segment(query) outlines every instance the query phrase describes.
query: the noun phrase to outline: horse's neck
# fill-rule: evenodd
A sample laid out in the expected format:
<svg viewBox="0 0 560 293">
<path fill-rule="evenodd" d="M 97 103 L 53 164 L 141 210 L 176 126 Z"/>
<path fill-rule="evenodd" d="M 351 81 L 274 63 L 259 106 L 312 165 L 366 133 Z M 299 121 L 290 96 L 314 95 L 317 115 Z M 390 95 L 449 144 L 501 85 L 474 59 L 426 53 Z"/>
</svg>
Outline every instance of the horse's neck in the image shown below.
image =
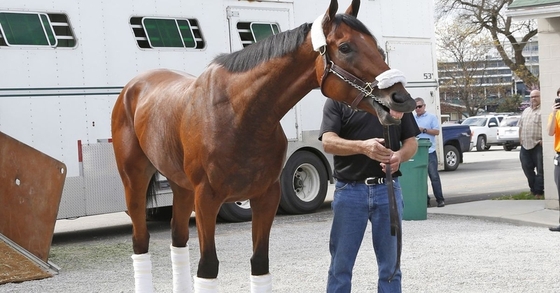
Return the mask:
<svg viewBox="0 0 560 293">
<path fill-rule="evenodd" d="M 241 100 L 236 101 L 238 104 L 238 110 L 247 111 L 251 113 L 263 112 L 268 114 L 259 116 L 272 123 L 277 122 L 299 101 L 308 93 L 313 89 L 318 87 L 315 71 L 315 61 L 317 54 L 312 51 L 309 44 L 309 48 L 302 47 L 291 57 L 276 58 L 260 65 L 248 72 L 241 74 L 235 78 L 233 83 L 229 85 L 233 87 L 244 86 L 244 93 Z"/>
</svg>

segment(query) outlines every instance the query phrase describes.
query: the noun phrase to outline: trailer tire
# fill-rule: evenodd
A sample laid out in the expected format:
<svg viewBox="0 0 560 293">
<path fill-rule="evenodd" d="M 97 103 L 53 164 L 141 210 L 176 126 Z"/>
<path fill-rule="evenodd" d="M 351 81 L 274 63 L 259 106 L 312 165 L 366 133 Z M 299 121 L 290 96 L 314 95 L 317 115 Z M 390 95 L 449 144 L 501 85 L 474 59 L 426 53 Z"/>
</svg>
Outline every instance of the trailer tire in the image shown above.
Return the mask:
<svg viewBox="0 0 560 293">
<path fill-rule="evenodd" d="M 281 209 L 290 214 L 301 214 L 314 212 L 323 204 L 325 199 L 328 185 L 328 180 L 327 171 L 321 159 L 314 154 L 308 151 L 298 151 L 291 156 L 286 163 L 283 169 L 281 177 L 282 196 L 280 203 Z"/>
<path fill-rule="evenodd" d="M 252 217 L 252 211 L 250 207 L 250 200 L 240 201 L 232 203 L 224 203 L 221 207 L 219 211 L 218 216 L 225 221 L 230 222 L 239 222 L 250 221 Z"/>
</svg>

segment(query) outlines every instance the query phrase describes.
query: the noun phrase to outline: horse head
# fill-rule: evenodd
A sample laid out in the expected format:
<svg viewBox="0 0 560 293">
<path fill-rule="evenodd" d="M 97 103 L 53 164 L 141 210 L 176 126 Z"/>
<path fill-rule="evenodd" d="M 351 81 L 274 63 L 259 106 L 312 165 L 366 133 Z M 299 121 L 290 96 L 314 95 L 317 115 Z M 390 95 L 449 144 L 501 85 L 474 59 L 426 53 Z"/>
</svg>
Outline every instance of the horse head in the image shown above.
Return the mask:
<svg viewBox="0 0 560 293">
<path fill-rule="evenodd" d="M 383 125 L 394 125 L 399 124 L 404 112 L 411 112 L 415 109 L 416 103 L 404 87 L 406 80 L 401 72 L 391 68 L 386 64 L 383 50 L 379 47 L 375 38 L 362 23 L 356 18 L 360 3 L 360 0 L 353 0 L 344 14 L 336 14 L 338 7 L 337 0 L 331 0 L 330 6 L 324 16 L 320 16 L 312 25 L 311 34 L 314 49 L 321 54 L 316 61 L 316 74 L 323 94 L 328 97 L 345 103 L 355 109 L 363 110 L 377 116 Z"/>
</svg>

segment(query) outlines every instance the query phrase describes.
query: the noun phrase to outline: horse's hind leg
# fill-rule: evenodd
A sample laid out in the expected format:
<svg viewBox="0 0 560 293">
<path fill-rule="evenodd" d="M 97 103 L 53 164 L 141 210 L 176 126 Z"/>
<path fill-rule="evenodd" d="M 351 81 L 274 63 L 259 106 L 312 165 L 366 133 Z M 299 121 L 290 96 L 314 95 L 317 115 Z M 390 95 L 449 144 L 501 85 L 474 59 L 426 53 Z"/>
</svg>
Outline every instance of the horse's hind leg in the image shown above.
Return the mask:
<svg viewBox="0 0 560 293">
<path fill-rule="evenodd" d="M 169 182 L 173 192 L 173 208 L 171 224 L 172 236 L 171 255 L 173 274 L 173 292 L 177 293 L 181 292 L 188 293 L 192 292 L 192 286 L 190 266 L 190 260 L 188 243 L 189 237 L 189 222 L 194 206 L 194 196 L 193 192 L 180 187 L 170 180 Z"/>
<path fill-rule="evenodd" d="M 271 227 L 278 208 L 281 194 L 279 184 L 273 184 L 268 190 L 266 194 L 255 199 L 251 199 L 252 219 L 253 254 L 251 258 L 251 293 L 257 293 L 272 292 L 272 278 L 269 272 L 269 240 Z"/>
<path fill-rule="evenodd" d="M 125 167 L 126 176 L 124 176 L 125 193 L 128 212 L 132 220 L 133 232 L 132 238 L 134 255 L 132 254 L 135 282 L 135 292 L 149 293 L 153 292 L 150 254 L 148 253 L 150 236 L 146 224 L 146 193 L 151 177 L 144 172 L 138 172 L 137 169 Z"/>
<path fill-rule="evenodd" d="M 125 190 L 128 212 L 131 218 L 133 225 L 133 234 L 132 238 L 134 255 L 132 255 L 135 281 L 135 293 L 149 293 L 153 292 L 152 273 L 151 274 L 152 265 L 148 251 L 150 238 L 146 223 L 146 192 L 149 182 L 149 177 L 138 174 L 132 174 L 128 173 L 128 182 L 125 186 Z"/>
<path fill-rule="evenodd" d="M 132 221 L 133 233 L 132 238 L 134 255 L 132 256 L 134 269 L 135 281 L 135 292 L 153 292 L 150 256 L 148 252 L 149 246 L 149 234 L 146 222 L 146 195 L 149 183 L 151 178 L 155 172 L 155 169 L 141 149 L 131 127 L 118 125 L 119 121 L 113 120 L 113 145 L 115 152 L 117 166 L 123 182 L 128 213 Z M 114 127 L 117 125 L 121 127 Z"/>
</svg>

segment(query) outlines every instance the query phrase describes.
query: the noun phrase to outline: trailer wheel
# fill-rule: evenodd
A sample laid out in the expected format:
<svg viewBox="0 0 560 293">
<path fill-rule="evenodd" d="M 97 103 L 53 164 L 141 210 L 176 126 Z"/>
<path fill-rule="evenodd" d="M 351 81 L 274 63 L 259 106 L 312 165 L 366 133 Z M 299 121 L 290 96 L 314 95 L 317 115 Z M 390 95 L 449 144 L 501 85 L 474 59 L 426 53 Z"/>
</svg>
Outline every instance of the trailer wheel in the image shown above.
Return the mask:
<svg viewBox="0 0 560 293">
<path fill-rule="evenodd" d="M 250 221 L 252 217 L 252 212 L 249 199 L 244 201 L 240 201 L 232 203 L 224 203 L 220 209 L 218 214 L 220 218 L 226 221 L 231 222 L 239 222 Z"/>
<path fill-rule="evenodd" d="M 315 212 L 324 202 L 326 195 L 328 184 L 327 172 L 322 161 L 317 156 L 310 152 L 306 151 L 298 151 L 291 156 L 285 165 L 281 177 L 282 195 L 280 203 L 281 209 L 290 214 L 299 214 Z"/>
</svg>

